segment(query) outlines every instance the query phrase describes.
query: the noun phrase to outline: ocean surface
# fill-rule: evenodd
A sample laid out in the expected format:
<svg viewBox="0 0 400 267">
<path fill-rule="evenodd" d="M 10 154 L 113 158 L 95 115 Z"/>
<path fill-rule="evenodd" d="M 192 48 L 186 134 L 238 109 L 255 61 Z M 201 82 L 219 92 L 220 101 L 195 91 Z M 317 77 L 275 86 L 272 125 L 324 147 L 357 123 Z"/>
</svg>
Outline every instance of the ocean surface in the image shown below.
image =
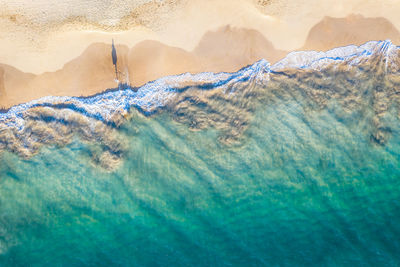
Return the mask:
<svg viewBox="0 0 400 267">
<path fill-rule="evenodd" d="M 309 52 L 294 53 L 275 65 L 260 61 L 236 73 L 204 74 L 167 77 L 149 84 L 138 90 L 113 91 L 91 98 L 47 98 L 15 107 L 0 116 L 0 207 L 0 266 L 400 266 L 400 168 L 399 67 L 399 49 L 389 42 L 372 42 L 360 47 L 339 48 L 325 53 Z"/>
</svg>

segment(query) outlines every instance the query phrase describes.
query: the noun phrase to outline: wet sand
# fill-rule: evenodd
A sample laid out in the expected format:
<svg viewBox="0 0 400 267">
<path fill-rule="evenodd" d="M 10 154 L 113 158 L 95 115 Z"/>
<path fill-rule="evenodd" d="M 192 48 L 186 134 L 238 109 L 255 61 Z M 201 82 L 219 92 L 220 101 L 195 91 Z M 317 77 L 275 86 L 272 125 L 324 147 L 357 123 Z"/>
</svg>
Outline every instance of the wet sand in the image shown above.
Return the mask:
<svg viewBox="0 0 400 267">
<path fill-rule="evenodd" d="M 400 33 L 396 27 L 391 22 L 384 18 L 366 18 L 360 15 L 354 15 L 354 14 L 344 18 L 338 18 L 326 17 L 320 22 L 311 28 L 304 46 L 300 50 L 326 50 L 350 44 L 360 45 L 371 40 L 384 40 L 389 39 L 395 44 L 400 45 Z"/>
</svg>

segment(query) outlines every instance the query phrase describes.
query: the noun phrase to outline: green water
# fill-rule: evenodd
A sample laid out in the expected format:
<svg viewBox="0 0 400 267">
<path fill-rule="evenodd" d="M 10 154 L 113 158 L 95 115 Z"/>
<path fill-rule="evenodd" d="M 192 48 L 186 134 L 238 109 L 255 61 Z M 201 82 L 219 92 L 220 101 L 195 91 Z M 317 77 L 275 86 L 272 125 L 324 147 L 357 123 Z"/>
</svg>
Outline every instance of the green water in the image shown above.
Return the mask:
<svg viewBox="0 0 400 267">
<path fill-rule="evenodd" d="M 297 104 L 258 106 L 248 128 L 237 143 L 229 145 L 219 142 L 220 132 L 212 128 L 199 131 L 190 131 L 187 126 L 173 121 L 167 113 L 147 118 L 137 113 L 119 130 L 129 146 L 124 162 L 114 171 L 109 173 L 91 162 L 91 154 L 97 145 L 76 141 L 64 147 L 44 147 L 39 154 L 26 161 L 9 152 L 0 155 L 0 266 L 263 266 L 400 266 L 400 124 L 394 113 L 384 118 L 391 124 L 392 134 L 386 145 L 380 146 L 370 142 L 370 118 L 368 114 L 342 114 L 334 108 L 306 113 Z"/>
</svg>

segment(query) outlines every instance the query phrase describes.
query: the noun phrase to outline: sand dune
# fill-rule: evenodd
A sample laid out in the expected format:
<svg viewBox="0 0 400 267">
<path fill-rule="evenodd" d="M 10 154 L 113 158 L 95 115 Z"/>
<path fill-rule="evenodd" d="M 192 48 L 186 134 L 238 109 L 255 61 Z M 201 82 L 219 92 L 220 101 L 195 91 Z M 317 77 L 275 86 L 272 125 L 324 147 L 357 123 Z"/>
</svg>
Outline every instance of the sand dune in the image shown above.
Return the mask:
<svg viewBox="0 0 400 267">
<path fill-rule="evenodd" d="M 28 73 L 25 73 L 11 66 L 3 64 L 0 64 L 0 108 L 7 108 L 19 103 L 23 103 L 30 100 L 37 98 L 34 93 L 33 95 L 29 86 L 36 75 Z M 40 94 L 38 95 L 43 95 L 44 91 Z M 37 91 L 39 92 L 42 90 L 38 89 Z"/>
<path fill-rule="evenodd" d="M 4 98 L 6 99 L 7 97 L 5 89 L 4 78 L 4 69 L 0 67 L 0 98 Z"/>
<path fill-rule="evenodd" d="M 193 73 L 201 71 L 200 60 L 197 56 L 192 53 L 179 48 L 168 46 L 156 41 L 143 41 L 132 48 L 129 53 L 128 58 L 128 66 L 130 81 L 134 86 L 139 86 L 149 81 L 165 76 L 189 72 Z"/>
<path fill-rule="evenodd" d="M 351 15 L 345 18 L 338 18 L 326 17 L 320 22 L 313 27 L 311 29 L 309 33 L 305 44 L 301 50 L 317 50 L 322 51 L 345 45 L 352 44 L 360 45 L 371 40 L 384 40 L 389 39 L 396 44 L 400 44 L 400 33 L 390 21 L 382 17 L 376 18 L 366 18 L 360 15 Z"/>
<path fill-rule="evenodd" d="M 197 46 L 191 51 L 150 40 L 140 42 L 130 49 L 124 45 L 117 45 L 118 65 L 121 80 L 128 81 L 135 86 L 139 86 L 149 81 L 165 76 L 189 72 L 193 73 L 206 71 L 221 72 L 232 72 L 263 58 L 273 63 L 284 57 L 288 52 L 279 50 L 259 32 L 253 29 L 240 28 L 229 26 L 225 26 L 213 31 L 207 32 L 200 40 Z M 62 69 L 37 75 L 26 73 L 8 65 L 0 64 L 0 106 L 5 108 L 45 96 L 52 95 L 58 96 L 62 95 L 85 96 L 94 94 L 117 86 L 111 58 L 111 44 L 97 43 L 91 45 L 78 57 L 64 65 Z M 313 27 L 310 31 L 304 46 L 300 50 L 326 50 L 336 47 L 351 44 L 361 44 L 370 40 L 376 40 L 391 39 L 395 44 L 400 44 L 400 33 L 386 18 L 367 18 L 357 15 L 352 15 L 345 18 L 335 18 L 327 17 Z"/>
<path fill-rule="evenodd" d="M 204 70 L 217 72 L 221 71 L 232 72 L 263 58 L 273 63 L 282 58 L 288 53 L 277 49 L 265 37 L 256 30 L 239 28 L 233 28 L 229 26 L 225 26 L 216 31 L 208 32 L 205 34 L 193 52 L 196 56 L 200 58 L 204 67 Z"/>
<path fill-rule="evenodd" d="M 168 46 L 156 41 L 144 41 L 133 47 L 129 54 L 129 73 L 132 84 L 138 86 L 150 81 L 167 75 L 171 75 L 189 72 L 193 73 L 206 71 L 219 72 L 233 72 L 260 59 L 264 58 L 271 62 L 274 62 L 284 57 L 287 52 L 275 49 L 271 43 L 258 32 L 254 30 L 226 26 L 214 31 L 206 33 L 193 51 L 189 52 L 179 48 Z"/>
<path fill-rule="evenodd" d="M 45 96 L 52 95 L 56 96 L 69 95 L 77 96 L 94 94 L 102 91 L 108 88 L 116 87 L 114 68 L 111 63 L 110 45 L 97 43 L 88 47 L 81 56 L 65 64 L 63 68 L 55 72 L 48 72 L 38 75 L 31 74 L 22 72 L 10 66 L 4 65 L 0 65 L 0 90 L 2 83 L 4 88 L 0 91 L 1 95 L 0 100 L 0 106 L 5 107 L 9 107 L 16 104 L 22 103 Z M 122 56 L 126 55 L 129 49 L 124 46 L 117 46 L 117 49 L 122 52 L 118 62 L 121 67 L 127 64 L 126 58 Z"/>
</svg>

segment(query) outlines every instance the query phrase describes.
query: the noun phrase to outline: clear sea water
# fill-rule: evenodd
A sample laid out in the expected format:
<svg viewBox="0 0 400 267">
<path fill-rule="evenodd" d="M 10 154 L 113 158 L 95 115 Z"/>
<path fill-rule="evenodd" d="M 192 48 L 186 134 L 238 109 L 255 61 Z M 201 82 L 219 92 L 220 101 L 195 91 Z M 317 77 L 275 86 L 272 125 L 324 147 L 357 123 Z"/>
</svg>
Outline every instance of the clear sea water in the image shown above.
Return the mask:
<svg viewBox="0 0 400 267">
<path fill-rule="evenodd" d="M 173 121 L 168 113 L 146 117 L 134 111 L 134 116 L 119 129 L 129 148 L 125 160 L 118 168 L 110 172 L 92 163 L 90 154 L 97 146 L 77 140 L 64 147 L 45 146 L 35 157 L 25 160 L 10 152 L 0 154 L 0 266 L 400 266 L 400 124 L 395 113 L 388 113 L 386 120 L 390 122 L 392 134 L 385 146 L 373 144 L 370 139 L 371 118 L 368 114 L 347 117 L 338 115 L 334 107 L 319 111 L 305 112 L 294 101 L 267 106 L 259 104 L 248 128 L 236 144 L 225 144 L 218 141 L 219 131 L 212 128 L 192 132 L 186 125 Z"/>
</svg>

